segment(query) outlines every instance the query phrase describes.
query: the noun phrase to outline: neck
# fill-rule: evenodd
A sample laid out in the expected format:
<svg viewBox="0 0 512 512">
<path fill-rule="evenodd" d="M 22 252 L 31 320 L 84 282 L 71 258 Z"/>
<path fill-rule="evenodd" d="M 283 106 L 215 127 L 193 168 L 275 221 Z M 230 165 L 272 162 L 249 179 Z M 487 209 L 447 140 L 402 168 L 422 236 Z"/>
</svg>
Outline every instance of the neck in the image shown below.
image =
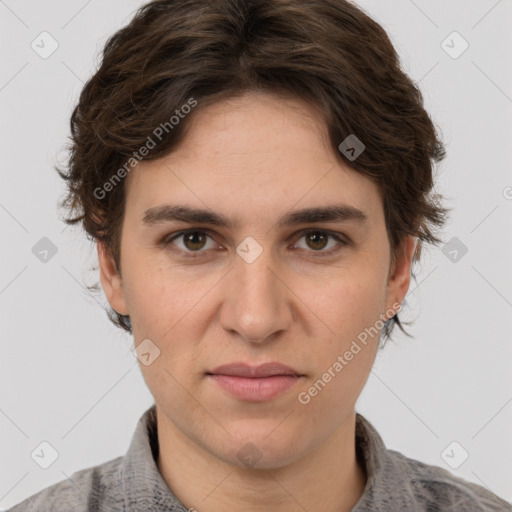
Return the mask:
<svg viewBox="0 0 512 512">
<path fill-rule="evenodd" d="M 229 510 L 259 511 L 266 508 L 278 512 L 295 512 L 299 510 L 321 510 L 325 512 L 350 512 L 363 493 L 366 483 L 366 473 L 356 457 L 355 434 L 355 413 L 350 414 L 327 440 L 304 457 L 284 466 L 270 469 L 250 469 L 227 463 L 203 448 L 182 433 L 159 409 L 157 415 L 157 426 L 159 446 L 158 468 L 168 486 L 180 501 L 192 510 L 196 509 L 201 512 L 217 512 Z"/>
</svg>

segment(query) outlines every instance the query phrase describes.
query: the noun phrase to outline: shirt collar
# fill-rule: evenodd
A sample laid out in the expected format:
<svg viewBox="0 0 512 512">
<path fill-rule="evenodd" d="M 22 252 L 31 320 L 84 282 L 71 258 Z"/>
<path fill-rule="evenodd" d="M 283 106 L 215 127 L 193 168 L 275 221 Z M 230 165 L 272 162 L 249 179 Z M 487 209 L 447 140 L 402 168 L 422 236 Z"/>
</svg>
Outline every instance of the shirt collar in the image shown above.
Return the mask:
<svg viewBox="0 0 512 512">
<path fill-rule="evenodd" d="M 121 479 L 125 510 L 150 510 L 154 511 L 187 512 L 186 509 L 168 487 L 157 467 L 158 445 L 156 415 L 156 405 L 146 410 L 137 423 L 129 449 L 123 459 L 121 470 Z"/>
<path fill-rule="evenodd" d="M 363 494 L 351 512 L 364 512 L 369 510 L 377 512 L 400 511 L 414 512 L 417 508 L 415 497 L 410 484 L 410 466 L 404 462 L 405 458 L 400 454 L 387 449 L 380 435 L 369 421 L 361 415 L 356 412 L 356 449 L 358 460 L 364 465 L 367 477 L 367 482 Z"/>
<path fill-rule="evenodd" d="M 139 419 L 130 445 L 121 465 L 121 482 L 124 499 L 125 510 L 145 510 L 179 512 L 187 512 L 187 510 L 168 487 L 157 467 L 158 445 L 156 415 L 156 406 L 152 405 Z M 409 484 L 410 476 L 407 471 L 408 465 L 401 463 L 401 457 L 391 457 L 382 439 L 371 423 L 356 412 L 356 450 L 358 459 L 364 466 L 368 478 L 363 494 L 351 512 L 378 511 L 403 511 L 412 512 L 416 509 L 414 495 Z"/>
</svg>

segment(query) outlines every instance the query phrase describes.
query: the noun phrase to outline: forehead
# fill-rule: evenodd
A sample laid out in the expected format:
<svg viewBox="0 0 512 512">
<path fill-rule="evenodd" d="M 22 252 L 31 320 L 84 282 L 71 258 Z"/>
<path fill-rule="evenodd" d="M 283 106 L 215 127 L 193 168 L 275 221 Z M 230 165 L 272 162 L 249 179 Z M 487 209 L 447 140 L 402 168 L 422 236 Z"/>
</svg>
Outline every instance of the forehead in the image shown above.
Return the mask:
<svg viewBox="0 0 512 512">
<path fill-rule="evenodd" d="M 343 203 L 365 211 L 369 216 L 378 215 L 382 205 L 378 187 L 366 177 L 350 168 L 333 150 L 329 142 L 327 129 L 321 116 L 315 108 L 301 100 L 289 98 L 285 99 L 273 95 L 250 93 L 241 97 L 222 101 L 200 108 L 200 102 L 192 118 L 185 139 L 175 151 L 163 158 L 139 163 L 128 176 L 127 213 L 134 212 L 140 217 L 141 212 L 160 204 L 178 202 L 238 215 L 265 216 L 280 215 L 296 206 L 301 208 Z"/>
</svg>

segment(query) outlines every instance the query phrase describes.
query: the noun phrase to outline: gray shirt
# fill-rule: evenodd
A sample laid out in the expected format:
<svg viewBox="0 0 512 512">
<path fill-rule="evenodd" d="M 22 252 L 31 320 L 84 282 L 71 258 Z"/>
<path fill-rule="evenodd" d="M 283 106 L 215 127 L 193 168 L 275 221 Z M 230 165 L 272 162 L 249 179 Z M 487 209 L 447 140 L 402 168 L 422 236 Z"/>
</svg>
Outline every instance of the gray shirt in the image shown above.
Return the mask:
<svg viewBox="0 0 512 512">
<path fill-rule="evenodd" d="M 176 498 L 163 479 L 156 464 L 158 449 L 155 404 L 140 417 L 126 454 L 103 464 L 76 472 L 70 478 L 40 491 L 12 508 L 8 512 L 24 512 L 41 511 L 64 512 L 162 511 L 185 512 L 189 510 Z M 425 512 L 448 511 L 455 512 L 512 511 L 512 505 L 481 486 L 466 481 L 437 466 L 432 466 L 406 457 L 400 453 L 386 448 L 380 436 L 371 424 L 362 415 L 356 414 L 356 442 L 358 457 L 364 463 L 367 476 L 367 483 L 363 493 L 352 512 Z"/>
</svg>

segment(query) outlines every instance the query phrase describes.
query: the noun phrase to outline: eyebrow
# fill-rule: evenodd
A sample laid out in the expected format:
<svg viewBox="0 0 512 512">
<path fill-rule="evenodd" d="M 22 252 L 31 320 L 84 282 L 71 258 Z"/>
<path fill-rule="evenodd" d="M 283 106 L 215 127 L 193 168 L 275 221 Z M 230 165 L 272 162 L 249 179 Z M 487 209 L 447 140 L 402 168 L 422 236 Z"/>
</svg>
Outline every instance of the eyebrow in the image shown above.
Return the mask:
<svg viewBox="0 0 512 512">
<path fill-rule="evenodd" d="M 148 226 L 166 223 L 166 222 L 179 221 L 189 223 L 206 224 L 223 227 L 232 230 L 238 225 L 234 221 L 222 214 L 213 212 L 205 209 L 192 208 L 181 205 L 170 205 L 166 204 L 155 207 L 146 210 L 142 219 L 143 224 Z M 281 227 L 312 223 L 354 221 L 361 224 L 366 224 L 368 220 L 368 216 L 361 210 L 352 206 L 343 204 L 336 204 L 323 207 L 306 208 L 287 213 L 276 224 Z"/>
</svg>

